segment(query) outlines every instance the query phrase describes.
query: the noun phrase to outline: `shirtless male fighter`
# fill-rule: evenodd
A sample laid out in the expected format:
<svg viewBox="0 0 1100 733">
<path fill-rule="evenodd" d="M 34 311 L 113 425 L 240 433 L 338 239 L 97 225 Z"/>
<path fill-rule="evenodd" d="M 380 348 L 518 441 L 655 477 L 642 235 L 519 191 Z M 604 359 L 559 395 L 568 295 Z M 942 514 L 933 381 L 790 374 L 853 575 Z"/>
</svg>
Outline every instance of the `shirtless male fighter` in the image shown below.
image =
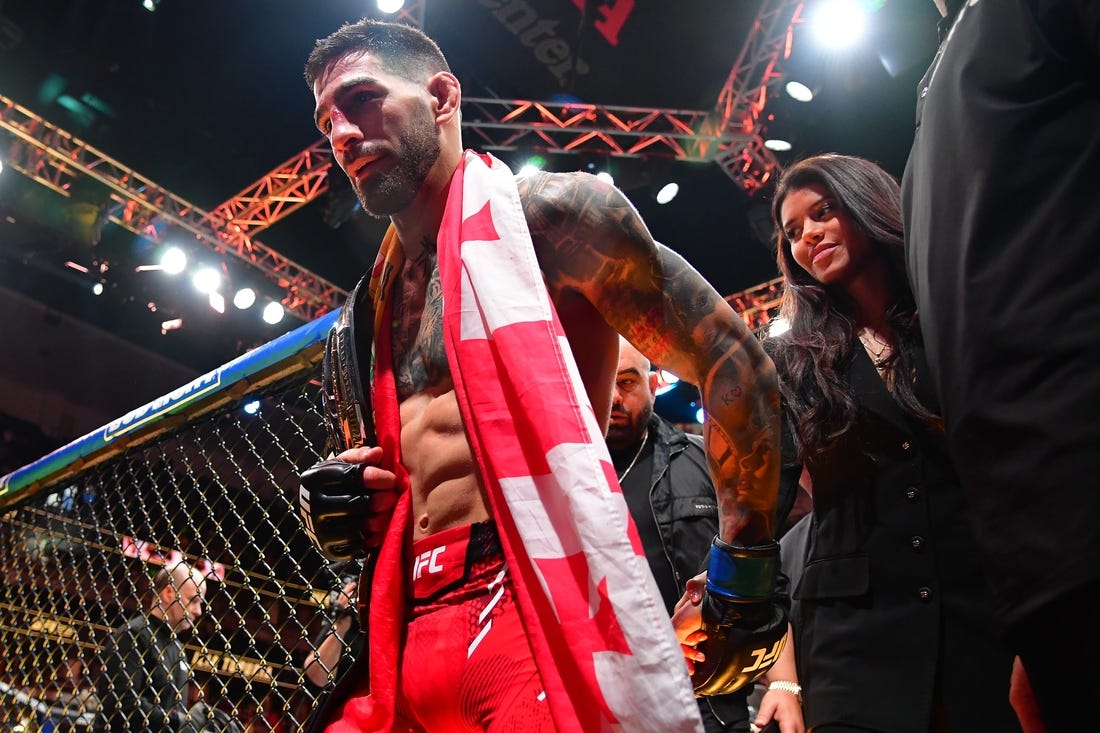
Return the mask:
<svg viewBox="0 0 1100 733">
<path fill-rule="evenodd" d="M 615 607 L 613 618 L 603 615 L 616 594 L 614 572 L 591 579 L 606 604 L 586 608 L 580 622 L 597 621 L 606 640 L 626 634 L 628 651 L 588 653 L 543 627 L 567 624 L 570 609 L 555 596 L 556 564 L 541 558 L 513 568 L 513 556 L 538 555 L 520 525 L 544 509 L 501 511 L 493 496 L 514 496 L 518 483 L 486 467 L 502 453 L 527 451 L 530 440 L 515 435 L 488 451 L 481 437 L 487 426 L 467 416 L 465 403 L 497 388 L 460 373 L 462 347 L 447 335 L 448 302 L 444 232 L 455 197 L 471 199 L 490 157 L 462 151 L 460 121 L 461 87 L 434 41 L 410 26 L 363 20 L 316 42 L 305 75 L 315 97 L 315 120 L 367 212 L 393 222 L 378 263 L 349 299 L 329 343 L 326 362 L 326 416 L 339 454 L 302 473 L 301 508 L 311 538 L 331 556 L 370 554 L 375 574 L 359 584 L 371 649 L 338 689 L 322 720 L 323 730 L 701 730 L 682 656 L 646 670 L 688 694 L 638 705 L 634 679 L 610 680 L 604 666 L 610 658 L 645 659 L 651 646 L 693 659 L 695 694 L 725 693 L 762 673 L 777 654 L 787 620 L 772 598 L 778 558 L 773 526 L 778 477 L 778 396 L 775 369 L 739 316 L 685 260 L 654 240 L 622 192 L 586 174 L 540 173 L 506 180 L 516 205 L 510 209 L 529 234 L 538 289 L 544 287 L 568 344 L 560 347 L 575 364 L 574 383 L 588 394 L 593 442 L 602 445 L 621 333 L 648 358 L 701 388 L 708 460 L 720 504 L 720 532 L 711 551 L 709 580 L 702 606 L 706 642 L 680 649 L 657 602 L 644 601 L 652 644 L 629 636 L 634 608 Z M 562 415 L 530 414 L 543 386 L 537 379 L 518 401 L 505 404 L 506 423 L 554 424 Z M 614 510 L 596 523 L 620 528 L 613 541 L 629 546 L 625 502 L 612 490 Z M 395 394 L 396 440 L 384 435 L 386 371 Z M 482 327 L 466 303 L 473 275 L 461 275 L 462 332 Z M 532 610 L 518 593 L 539 593 L 543 584 L 554 605 Z M 587 464 L 618 489 L 607 455 Z M 502 229 L 509 210 L 492 195 L 493 229 Z M 396 654 L 387 657 L 384 626 L 398 626 Z M 556 357 L 537 353 L 527 364 L 535 369 Z M 636 541 L 633 569 L 647 567 Z M 595 680 L 595 698 L 576 692 Z M 463 213 L 463 227 L 487 212 Z M 540 455 L 557 479 L 554 455 Z M 683 718 L 663 710 L 680 705 Z"/>
</svg>

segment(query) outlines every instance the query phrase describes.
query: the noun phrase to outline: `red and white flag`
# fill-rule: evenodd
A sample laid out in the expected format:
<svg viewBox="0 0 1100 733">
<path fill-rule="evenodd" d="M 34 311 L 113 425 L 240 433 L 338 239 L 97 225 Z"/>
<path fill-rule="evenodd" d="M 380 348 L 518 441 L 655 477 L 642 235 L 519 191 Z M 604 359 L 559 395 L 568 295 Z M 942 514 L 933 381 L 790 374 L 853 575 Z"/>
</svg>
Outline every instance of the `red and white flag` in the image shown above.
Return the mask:
<svg viewBox="0 0 1100 733">
<path fill-rule="evenodd" d="M 558 731 L 697 731 L 703 729 L 684 660 L 634 528 L 599 427 L 571 351 L 542 278 L 512 172 L 496 158 L 467 151 L 452 183 L 438 242 L 439 266 L 443 289 L 445 341 L 465 426 L 490 497 L 524 619 Z"/>
</svg>

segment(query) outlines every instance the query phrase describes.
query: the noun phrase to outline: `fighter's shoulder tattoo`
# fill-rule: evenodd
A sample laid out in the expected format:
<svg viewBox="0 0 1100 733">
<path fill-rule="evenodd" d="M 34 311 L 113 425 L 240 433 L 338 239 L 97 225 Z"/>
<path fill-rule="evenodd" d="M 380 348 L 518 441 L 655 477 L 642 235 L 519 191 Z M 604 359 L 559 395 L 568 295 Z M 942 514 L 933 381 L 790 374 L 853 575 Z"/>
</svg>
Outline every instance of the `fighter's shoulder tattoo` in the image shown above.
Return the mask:
<svg viewBox="0 0 1100 733">
<path fill-rule="evenodd" d="M 653 256 L 654 248 L 652 238 L 634 207 L 618 189 L 589 175 L 581 173 L 542 173 L 520 179 L 519 189 L 523 208 L 544 273 L 552 280 L 561 277 L 573 281 L 596 281 L 608 275 L 608 268 L 629 267 L 636 263 L 638 255 Z"/>
</svg>

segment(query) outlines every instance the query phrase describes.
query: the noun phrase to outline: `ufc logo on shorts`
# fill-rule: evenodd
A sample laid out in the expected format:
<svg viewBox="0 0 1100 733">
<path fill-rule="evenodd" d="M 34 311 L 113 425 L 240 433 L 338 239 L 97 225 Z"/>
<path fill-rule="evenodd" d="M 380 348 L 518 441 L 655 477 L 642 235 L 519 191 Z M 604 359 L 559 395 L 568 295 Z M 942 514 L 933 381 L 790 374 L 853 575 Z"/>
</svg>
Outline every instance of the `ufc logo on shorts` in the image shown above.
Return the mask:
<svg viewBox="0 0 1100 733">
<path fill-rule="evenodd" d="M 446 546 L 445 545 L 423 553 L 416 557 L 414 561 L 413 581 L 418 580 L 423 574 L 426 569 L 429 574 L 434 574 L 443 571 L 443 567 L 438 561 L 438 556 L 444 551 Z"/>
<path fill-rule="evenodd" d="M 770 649 L 764 648 L 757 649 L 751 652 L 752 657 L 756 660 L 751 666 L 745 667 L 741 672 L 748 673 L 770 665 L 777 659 L 782 649 L 785 637 L 777 641 Z"/>
</svg>

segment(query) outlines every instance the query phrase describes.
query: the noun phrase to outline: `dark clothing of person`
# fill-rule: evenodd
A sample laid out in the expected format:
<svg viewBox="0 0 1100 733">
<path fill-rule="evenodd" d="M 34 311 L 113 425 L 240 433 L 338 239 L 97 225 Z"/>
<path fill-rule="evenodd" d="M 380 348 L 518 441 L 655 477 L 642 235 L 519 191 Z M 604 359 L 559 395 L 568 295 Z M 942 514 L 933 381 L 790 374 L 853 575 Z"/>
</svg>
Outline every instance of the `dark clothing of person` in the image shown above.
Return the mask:
<svg viewBox="0 0 1100 733">
<path fill-rule="evenodd" d="M 832 724 L 892 733 L 927 733 L 931 731 L 1020 731 L 1007 699 L 1013 658 L 1001 641 L 993 621 L 992 604 L 978 561 L 965 498 L 952 467 L 942 433 L 900 409 L 868 356 L 860 346 L 840 376 L 852 387 L 858 407 L 855 423 L 830 450 L 806 462 L 812 481 L 813 511 L 782 540 L 784 574 L 791 575 L 795 650 L 807 728 Z M 794 443 L 788 431 L 784 441 L 783 495 L 794 491 L 802 468 L 790 459 Z M 916 394 L 930 409 L 935 405 L 923 359 L 918 359 Z M 782 358 L 776 360 L 781 380 L 784 370 Z M 789 416 L 784 416 L 784 430 L 789 430 Z"/>
<path fill-rule="evenodd" d="M 903 182 L 908 263 L 934 377 L 938 380 L 948 432 L 958 469 L 968 491 L 999 614 L 1010 626 L 1069 590 L 1100 580 L 1100 483 L 1100 426 L 1095 407 L 1100 401 L 1100 264 L 1100 4 L 1094 2 L 1003 0 L 963 7 L 921 85 L 916 135 Z"/>
<path fill-rule="evenodd" d="M 102 730 L 109 730 L 113 733 L 161 733 L 186 729 L 185 715 L 188 709 L 191 672 L 178 637 L 165 621 L 155 617 L 142 615 L 112 632 L 109 643 L 103 650 L 103 670 L 97 682 L 97 694 L 101 705 L 99 723 Z"/>
<path fill-rule="evenodd" d="M 938 382 L 950 446 L 970 502 L 978 540 L 999 615 L 1027 669 L 1045 717 L 1066 714 L 1065 729 L 1100 714 L 1093 700 L 1100 677 L 1094 658 L 1100 647 L 1100 628 L 1079 624 L 1075 634 L 1066 626 L 1100 604 L 1100 423 L 1095 412 L 1100 400 L 1100 274 L 1096 253 L 1100 240 L 1100 3 L 1084 0 L 999 0 L 956 5 L 939 51 L 920 86 L 915 137 L 902 184 L 908 267 L 920 313 L 932 370 Z"/>
<path fill-rule="evenodd" d="M 633 468 L 625 473 L 620 481 L 629 509 L 646 551 L 647 558 L 670 617 L 676 603 L 683 595 L 687 581 L 705 569 L 705 561 L 718 530 L 717 499 L 708 467 L 701 437 L 687 434 L 654 413 L 650 418 L 646 448 Z M 750 689 L 744 689 L 728 695 L 702 698 L 698 700 L 705 730 L 709 733 L 735 732 L 740 733 L 749 731 L 747 700 Z M 616 465 L 616 473 L 623 474 L 635 453 L 637 447 L 623 452 Z"/>
<path fill-rule="evenodd" d="M 639 490 L 624 491 L 624 497 L 643 546 L 650 569 L 655 579 L 666 609 L 674 608 L 683 593 L 685 579 L 681 578 L 672 563 L 653 508 L 648 490 L 650 485 L 645 481 L 653 476 L 655 434 L 653 439 L 647 437 L 641 446 L 632 446 L 621 455 L 612 450 L 611 455 L 621 484 L 626 481 Z M 635 481 L 632 477 L 636 473 L 639 480 Z"/>
</svg>

